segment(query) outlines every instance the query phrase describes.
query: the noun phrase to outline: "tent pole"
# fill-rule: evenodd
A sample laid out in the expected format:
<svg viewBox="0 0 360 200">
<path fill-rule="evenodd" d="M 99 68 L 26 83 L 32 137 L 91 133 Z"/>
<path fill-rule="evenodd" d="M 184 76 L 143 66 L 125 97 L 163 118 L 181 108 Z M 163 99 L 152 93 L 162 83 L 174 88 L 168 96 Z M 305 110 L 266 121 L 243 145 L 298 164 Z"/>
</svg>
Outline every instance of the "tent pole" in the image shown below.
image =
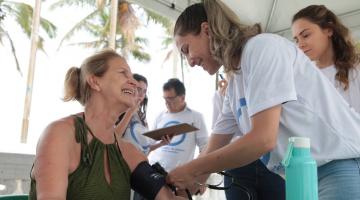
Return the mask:
<svg viewBox="0 0 360 200">
<path fill-rule="evenodd" d="M 34 75 L 35 69 L 36 54 L 38 45 L 38 33 L 40 21 L 41 4 L 41 0 L 36 0 L 35 3 L 35 7 L 33 13 L 32 25 L 31 40 L 31 48 L 30 53 L 29 66 L 27 80 L 27 85 L 25 97 L 24 109 L 22 125 L 21 137 L 20 142 L 22 143 L 26 143 L 27 141 L 28 130 L 29 122 L 29 118 L 31 105 L 33 86 Z"/>
<path fill-rule="evenodd" d="M 118 0 L 111 0 L 111 16 L 110 29 L 109 46 L 111 48 L 115 50 L 116 48 L 116 32 L 117 20 L 118 4 Z"/>
</svg>

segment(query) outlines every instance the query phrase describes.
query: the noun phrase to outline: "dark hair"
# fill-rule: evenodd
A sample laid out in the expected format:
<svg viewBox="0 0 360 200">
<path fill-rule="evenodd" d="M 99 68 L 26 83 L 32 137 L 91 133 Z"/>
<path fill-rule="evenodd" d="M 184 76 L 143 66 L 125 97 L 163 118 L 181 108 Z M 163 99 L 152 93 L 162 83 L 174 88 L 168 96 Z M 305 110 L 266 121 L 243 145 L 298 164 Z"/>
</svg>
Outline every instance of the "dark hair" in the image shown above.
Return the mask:
<svg viewBox="0 0 360 200">
<path fill-rule="evenodd" d="M 201 3 L 196 3 L 186 8 L 177 19 L 174 29 L 174 36 L 177 35 L 183 36 L 189 33 L 196 35 L 200 34 L 201 28 L 201 24 L 208 21 L 207 19 L 207 15 L 203 4 Z M 196 17 L 194 17 L 194 13 L 196 13 Z"/>
<path fill-rule="evenodd" d="M 176 78 L 171 78 L 173 79 L 169 79 L 163 86 L 163 90 L 166 91 L 168 91 L 172 89 L 174 89 L 175 92 L 177 96 L 180 96 L 185 95 L 185 87 L 183 83 L 178 79 Z"/>
<path fill-rule="evenodd" d="M 140 107 L 138 111 L 138 114 L 141 121 L 144 126 L 147 126 L 146 118 L 146 114 L 148 99 L 147 94 L 145 94 L 145 96 L 143 100 L 140 104 Z M 148 82 L 146 78 L 143 76 L 139 74 L 134 73 L 133 76 L 134 79 L 139 82 L 144 82 L 148 87 Z"/>
<path fill-rule="evenodd" d="M 323 5 L 311 5 L 305 8 L 304 8 L 299 11 L 293 16 L 292 23 L 299 19 L 305 19 L 317 25 L 322 29 L 330 29 L 334 32 L 331 37 L 335 59 L 334 57 L 334 63 L 337 70 L 335 77 L 335 79 L 344 85 L 344 90 L 348 89 L 349 85 L 349 71 L 356 66 L 357 63 L 359 63 L 360 58 L 352 41 L 350 34 L 349 29 L 343 25 L 337 16 Z"/>
</svg>

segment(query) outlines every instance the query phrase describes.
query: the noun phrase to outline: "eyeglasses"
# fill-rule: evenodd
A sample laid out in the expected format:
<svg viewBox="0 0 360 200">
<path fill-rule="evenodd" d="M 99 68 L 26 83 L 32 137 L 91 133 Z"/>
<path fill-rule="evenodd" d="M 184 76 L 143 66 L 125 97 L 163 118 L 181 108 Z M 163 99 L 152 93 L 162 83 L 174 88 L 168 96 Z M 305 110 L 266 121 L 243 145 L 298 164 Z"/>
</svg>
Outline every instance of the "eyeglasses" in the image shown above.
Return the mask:
<svg viewBox="0 0 360 200">
<path fill-rule="evenodd" d="M 176 96 L 178 95 L 171 97 L 163 97 L 165 101 L 172 102 L 173 102 L 177 99 L 175 98 L 179 96 Z"/>
</svg>

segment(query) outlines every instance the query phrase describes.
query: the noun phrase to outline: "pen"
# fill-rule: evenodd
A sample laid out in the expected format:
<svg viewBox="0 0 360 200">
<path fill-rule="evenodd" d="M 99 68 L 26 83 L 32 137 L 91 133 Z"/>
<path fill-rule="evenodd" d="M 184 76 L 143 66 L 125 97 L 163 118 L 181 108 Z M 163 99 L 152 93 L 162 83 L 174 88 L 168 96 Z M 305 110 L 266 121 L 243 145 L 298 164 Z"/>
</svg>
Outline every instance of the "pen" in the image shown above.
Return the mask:
<svg viewBox="0 0 360 200">
<path fill-rule="evenodd" d="M 219 75 L 222 81 L 223 79 L 224 81 L 224 78 L 222 74 L 219 74 Z"/>
</svg>

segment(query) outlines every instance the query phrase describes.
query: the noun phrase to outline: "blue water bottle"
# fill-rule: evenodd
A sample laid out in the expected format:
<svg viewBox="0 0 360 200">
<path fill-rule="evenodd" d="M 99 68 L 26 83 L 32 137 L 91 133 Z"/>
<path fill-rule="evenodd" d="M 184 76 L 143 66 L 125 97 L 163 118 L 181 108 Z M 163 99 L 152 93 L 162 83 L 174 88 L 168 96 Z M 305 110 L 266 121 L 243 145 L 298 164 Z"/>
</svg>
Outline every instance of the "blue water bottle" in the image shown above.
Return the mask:
<svg viewBox="0 0 360 200">
<path fill-rule="evenodd" d="M 287 152 L 282 162 L 285 167 L 286 198 L 286 200 L 318 200 L 318 187 L 317 168 L 316 161 L 311 157 L 310 148 L 310 139 L 303 137 L 290 137 Z"/>
</svg>

